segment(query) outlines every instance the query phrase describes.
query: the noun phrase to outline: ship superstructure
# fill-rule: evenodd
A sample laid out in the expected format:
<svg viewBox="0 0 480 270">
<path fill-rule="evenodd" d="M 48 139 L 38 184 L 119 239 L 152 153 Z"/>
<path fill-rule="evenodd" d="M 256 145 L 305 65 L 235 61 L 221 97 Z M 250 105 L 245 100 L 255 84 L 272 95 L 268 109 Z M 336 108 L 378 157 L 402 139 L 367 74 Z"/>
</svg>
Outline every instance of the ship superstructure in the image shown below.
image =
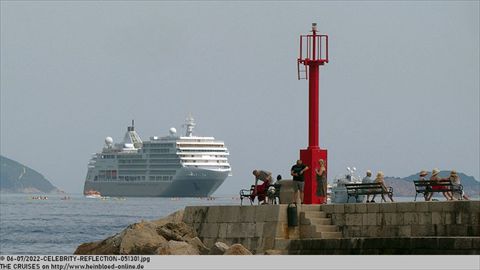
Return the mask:
<svg viewBox="0 0 480 270">
<path fill-rule="evenodd" d="M 105 145 L 101 152 L 95 153 L 89 163 L 84 189 L 84 193 L 90 190 L 98 191 L 104 196 L 147 196 L 170 197 L 202 197 L 209 196 L 221 185 L 231 172 L 231 168 L 228 160 L 229 152 L 223 141 L 217 140 L 213 137 L 200 137 L 193 134 L 195 123 L 190 115 L 185 122 L 186 132 L 185 136 L 178 136 L 175 128 L 170 128 L 168 136 L 161 137 L 153 136 L 147 141 L 142 141 L 134 127 L 134 122 L 129 126 L 122 142 L 114 144 L 111 137 L 105 138 Z"/>
</svg>

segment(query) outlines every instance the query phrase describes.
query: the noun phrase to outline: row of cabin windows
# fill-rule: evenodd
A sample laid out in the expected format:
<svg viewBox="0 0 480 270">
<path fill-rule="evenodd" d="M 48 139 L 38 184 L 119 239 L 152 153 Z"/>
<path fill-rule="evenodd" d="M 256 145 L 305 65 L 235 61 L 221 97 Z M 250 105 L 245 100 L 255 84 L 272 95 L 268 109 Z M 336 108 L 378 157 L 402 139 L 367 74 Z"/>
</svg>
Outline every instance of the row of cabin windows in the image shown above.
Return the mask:
<svg viewBox="0 0 480 270">
<path fill-rule="evenodd" d="M 202 157 L 205 155 L 180 155 L 178 156 L 185 157 L 194 157 L 192 158 L 198 157 Z M 209 158 L 213 158 L 211 157 L 218 158 L 225 158 L 225 156 L 223 155 L 208 155 Z"/>
<path fill-rule="evenodd" d="M 138 169 L 147 168 L 147 164 L 119 164 L 118 167 L 120 169 Z"/>
<path fill-rule="evenodd" d="M 208 147 L 217 148 L 224 148 L 224 145 L 220 144 L 216 145 L 218 144 L 179 144 L 178 147 L 189 147 L 204 148 Z"/>
<path fill-rule="evenodd" d="M 174 163 L 176 164 L 152 164 L 149 166 L 147 167 L 152 168 L 179 168 L 183 166 L 178 163 Z"/>
<path fill-rule="evenodd" d="M 207 165 L 187 165 L 187 167 L 193 167 L 198 168 L 199 166 L 201 167 L 210 166 L 214 166 L 212 167 L 219 169 L 217 168 L 222 169 L 228 169 L 231 167 L 229 166 L 219 166 L 211 164 Z"/>
<path fill-rule="evenodd" d="M 144 181 L 146 180 L 146 176 L 140 176 L 136 175 L 130 176 L 107 177 L 104 175 L 99 175 L 95 176 L 94 181 Z M 170 181 L 174 178 L 173 177 L 172 175 L 161 175 L 157 176 L 149 176 L 148 180 L 153 181 Z"/>
<path fill-rule="evenodd" d="M 146 160 L 142 159 L 134 159 L 132 160 L 125 159 L 121 160 L 118 160 L 118 163 L 121 164 L 145 164 L 146 162 Z"/>
<path fill-rule="evenodd" d="M 117 174 L 117 170 L 99 170 L 97 176 L 98 176 L 104 179 L 109 178 L 116 178 L 119 174 L 120 176 L 125 175 L 129 175 L 142 174 L 146 171 L 144 170 L 119 170 Z M 153 166 L 155 167 L 150 170 L 148 170 L 149 174 L 159 174 L 172 175 L 176 174 L 176 170 L 172 170 L 172 169 L 168 170 L 157 168 L 157 166 Z M 168 167 L 171 168 L 173 167 Z"/>
<path fill-rule="evenodd" d="M 179 161 L 175 162 L 168 162 L 170 163 L 163 162 L 160 164 L 119 164 L 118 167 L 120 169 L 129 169 L 129 168 L 133 169 L 152 168 L 176 168 L 181 166 Z"/>
<path fill-rule="evenodd" d="M 144 174 L 145 172 L 145 170 L 138 170 L 132 169 L 130 170 L 119 170 L 119 174 L 122 175 L 127 175 Z"/>
<path fill-rule="evenodd" d="M 179 157 L 176 155 L 164 155 L 155 154 L 151 155 L 148 155 L 149 158 L 151 158 L 150 161 L 151 163 L 155 162 L 156 163 L 163 162 L 169 158 L 170 160 Z M 147 159 L 123 159 L 118 161 L 119 164 L 134 163 L 146 163 L 147 161 Z"/>
<path fill-rule="evenodd" d="M 174 175 L 176 174 L 176 170 L 150 170 L 149 173 L 151 175 Z"/>
<path fill-rule="evenodd" d="M 145 180 L 146 177 L 144 176 L 119 176 L 120 180 L 129 181 L 138 181 Z"/>
<path fill-rule="evenodd" d="M 225 160 L 219 160 L 215 161 L 209 160 L 184 160 L 184 162 L 188 163 L 190 162 L 195 163 L 199 162 L 197 163 L 229 163 Z"/>
<path fill-rule="evenodd" d="M 171 147 L 169 148 L 176 146 L 172 143 L 147 143 L 149 144 L 144 143 L 143 146 L 145 148 L 158 148 L 167 147 L 165 148 Z"/>
<path fill-rule="evenodd" d="M 203 152 L 201 153 L 208 152 L 225 152 L 225 153 L 228 151 L 224 150 L 218 150 L 214 149 L 210 150 L 206 149 L 208 150 L 200 150 L 184 149 L 180 149 L 180 153 L 187 152 Z"/>
<path fill-rule="evenodd" d="M 126 155 L 118 155 L 117 158 L 120 159 L 142 159 L 143 157 L 143 156 L 138 154 L 132 155 L 133 154 L 130 154 Z"/>
<path fill-rule="evenodd" d="M 117 171 L 115 170 L 100 170 L 97 176 L 94 177 L 94 180 L 113 180 L 117 178 Z"/>
<path fill-rule="evenodd" d="M 178 156 L 173 156 L 175 157 L 169 157 L 155 158 L 149 159 L 149 163 L 166 163 L 170 162 L 170 163 L 174 162 L 178 162 L 179 160 Z M 119 162 L 119 164 L 145 164 L 147 163 L 147 159 L 146 159 L 142 161 L 144 162 L 140 162 L 137 160 L 127 161 Z"/>
<path fill-rule="evenodd" d="M 168 176 L 162 175 L 164 176 L 149 176 L 149 180 L 152 181 L 171 181 L 173 178 L 173 176 Z"/>
<path fill-rule="evenodd" d="M 168 158 L 173 159 L 178 158 L 178 156 L 174 154 L 152 154 L 147 156 L 150 158 L 150 163 L 159 163 L 163 162 Z M 147 163 L 147 159 L 121 159 L 117 161 L 120 164 L 139 163 Z"/>
<path fill-rule="evenodd" d="M 167 161 L 157 162 L 151 162 L 149 163 L 150 167 L 155 167 L 162 168 L 173 167 L 175 168 L 179 166 L 180 165 L 180 161 L 178 160 L 173 160 L 166 162 Z M 143 163 L 141 164 L 119 164 L 118 166 L 121 168 L 125 168 L 129 167 L 136 168 L 143 168 L 147 166 L 149 164 Z"/>
<path fill-rule="evenodd" d="M 148 154 L 148 157 L 151 158 L 177 158 L 177 155 L 173 154 Z"/>
<path fill-rule="evenodd" d="M 169 153 L 171 149 L 143 149 L 143 152 L 154 153 Z"/>
</svg>

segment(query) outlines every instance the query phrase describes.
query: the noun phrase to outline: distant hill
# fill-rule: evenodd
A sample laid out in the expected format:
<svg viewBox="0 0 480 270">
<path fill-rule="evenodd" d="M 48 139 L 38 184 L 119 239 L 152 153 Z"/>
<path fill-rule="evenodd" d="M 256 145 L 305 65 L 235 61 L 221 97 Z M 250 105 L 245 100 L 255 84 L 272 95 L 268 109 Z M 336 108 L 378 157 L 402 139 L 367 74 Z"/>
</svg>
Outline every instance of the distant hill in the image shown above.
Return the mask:
<svg viewBox="0 0 480 270">
<path fill-rule="evenodd" d="M 419 179 L 418 173 L 403 178 L 397 177 L 385 177 L 386 185 L 393 187 L 395 196 L 415 196 L 415 191 L 414 186 L 412 182 Z M 473 177 L 467 175 L 463 173 L 457 172 L 461 180 L 461 184 L 463 185 L 465 193 L 469 196 L 473 196 L 478 197 L 480 193 L 480 182 Z M 444 171 L 446 170 L 440 172 L 439 177 L 444 179 L 450 175 L 450 171 Z M 426 177 L 429 178 L 430 174 Z"/>
<path fill-rule="evenodd" d="M 2 156 L 0 156 L 0 191 L 7 193 L 49 193 L 54 192 L 59 190 L 54 186 L 42 175 L 36 171 L 26 166 L 15 161 Z"/>
</svg>

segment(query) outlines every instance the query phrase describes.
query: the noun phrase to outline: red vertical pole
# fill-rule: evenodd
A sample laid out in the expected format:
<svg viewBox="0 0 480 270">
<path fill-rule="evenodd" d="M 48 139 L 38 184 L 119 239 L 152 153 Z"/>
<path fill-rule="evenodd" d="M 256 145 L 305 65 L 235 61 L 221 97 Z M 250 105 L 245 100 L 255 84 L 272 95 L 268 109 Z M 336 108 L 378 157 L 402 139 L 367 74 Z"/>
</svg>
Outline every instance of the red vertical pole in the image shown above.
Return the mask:
<svg viewBox="0 0 480 270">
<path fill-rule="evenodd" d="M 325 203 L 327 198 L 323 196 L 317 196 L 317 187 L 315 170 L 319 167 L 318 163 L 319 159 L 324 159 L 326 168 L 328 168 L 327 153 L 327 149 L 320 149 L 319 144 L 319 77 L 319 66 L 323 64 L 325 59 L 322 59 L 320 39 L 317 40 L 316 26 L 312 28 L 313 35 L 307 37 L 307 55 L 311 57 L 304 60 L 304 64 L 308 66 L 309 84 L 309 144 L 307 149 L 302 149 L 300 152 L 300 159 L 310 168 L 305 174 L 304 204 L 312 204 Z M 328 48 L 327 46 L 326 51 L 328 56 Z M 311 39 L 311 45 L 308 39 Z"/>
<path fill-rule="evenodd" d="M 318 110 L 319 102 L 319 69 L 317 61 L 316 48 L 317 48 L 316 43 L 317 42 L 316 35 L 316 31 L 317 30 L 313 29 L 312 42 L 312 60 L 309 65 L 309 148 L 318 148 L 318 134 L 319 128 L 318 124 L 319 114 L 319 108 Z M 318 57 L 320 58 L 320 54 Z"/>
<path fill-rule="evenodd" d="M 318 64 L 314 63 L 309 66 L 309 144 L 308 148 L 319 148 L 319 68 Z"/>
</svg>

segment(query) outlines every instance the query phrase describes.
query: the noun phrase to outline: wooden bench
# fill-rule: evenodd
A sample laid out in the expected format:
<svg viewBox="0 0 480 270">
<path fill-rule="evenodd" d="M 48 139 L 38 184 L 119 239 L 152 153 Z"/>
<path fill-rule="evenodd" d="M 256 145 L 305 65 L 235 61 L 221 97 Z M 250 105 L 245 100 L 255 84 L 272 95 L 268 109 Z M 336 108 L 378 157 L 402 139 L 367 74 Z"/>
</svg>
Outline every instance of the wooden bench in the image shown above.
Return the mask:
<svg viewBox="0 0 480 270">
<path fill-rule="evenodd" d="M 379 194 L 381 195 L 386 194 L 390 196 L 393 196 L 393 188 L 389 186 L 388 190 L 384 190 L 381 184 L 379 183 L 346 183 L 345 186 L 347 190 L 347 196 L 348 194 L 347 202 L 349 201 L 350 197 L 355 197 L 355 199 L 358 199 L 358 196 L 363 195 L 372 195 Z"/>
<path fill-rule="evenodd" d="M 458 193 L 462 194 L 463 188 L 462 184 L 458 185 L 453 184 L 451 180 L 440 180 L 436 181 L 424 180 L 414 180 L 415 190 L 416 192 L 414 201 L 416 201 L 418 194 L 421 193 L 425 196 L 429 193 L 434 193 L 447 192 Z M 463 199 L 462 196 L 459 196 L 461 201 Z"/>
</svg>

